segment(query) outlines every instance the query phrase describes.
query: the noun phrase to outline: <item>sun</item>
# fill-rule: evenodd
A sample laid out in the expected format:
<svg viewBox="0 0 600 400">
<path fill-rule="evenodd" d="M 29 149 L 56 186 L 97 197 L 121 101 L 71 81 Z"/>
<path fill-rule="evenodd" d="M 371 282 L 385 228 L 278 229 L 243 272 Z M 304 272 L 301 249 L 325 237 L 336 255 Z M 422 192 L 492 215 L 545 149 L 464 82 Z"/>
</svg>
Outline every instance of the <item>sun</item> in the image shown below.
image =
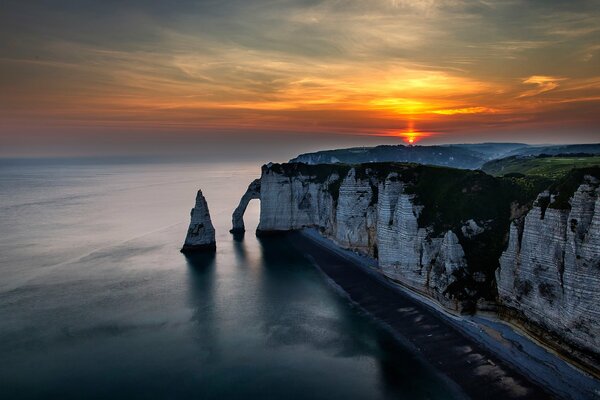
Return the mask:
<svg viewBox="0 0 600 400">
<path fill-rule="evenodd" d="M 407 130 L 409 131 L 401 132 L 400 135 L 404 142 L 410 145 L 412 145 L 418 142 L 422 137 L 423 136 L 421 132 L 415 131 L 411 129 Z"/>
<path fill-rule="evenodd" d="M 413 145 L 417 143 L 422 137 L 427 136 L 422 131 L 415 130 L 414 121 L 409 119 L 407 129 L 399 133 L 399 136 L 402 137 L 403 141 L 409 145 Z"/>
<path fill-rule="evenodd" d="M 433 134 L 430 132 L 418 130 L 414 128 L 414 122 L 410 121 L 407 128 L 401 130 L 397 129 L 391 129 L 387 131 L 381 133 L 381 136 L 386 136 L 399 138 L 405 143 L 410 146 L 415 145 L 423 139 L 428 137 Z"/>
</svg>

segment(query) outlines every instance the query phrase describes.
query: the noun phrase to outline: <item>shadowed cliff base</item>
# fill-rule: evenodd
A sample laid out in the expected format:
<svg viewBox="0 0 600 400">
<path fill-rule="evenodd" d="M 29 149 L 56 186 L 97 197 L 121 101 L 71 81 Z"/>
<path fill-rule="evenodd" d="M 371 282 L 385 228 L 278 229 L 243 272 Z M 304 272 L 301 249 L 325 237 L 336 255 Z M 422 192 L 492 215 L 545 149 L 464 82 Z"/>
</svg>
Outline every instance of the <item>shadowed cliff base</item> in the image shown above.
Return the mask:
<svg viewBox="0 0 600 400">
<path fill-rule="evenodd" d="M 321 244 L 297 232 L 289 233 L 291 239 L 299 250 L 309 255 L 317 266 L 352 302 L 393 331 L 401 341 L 423 356 L 423 358 L 440 372 L 461 387 L 466 395 L 475 399 L 528 399 L 569 398 L 573 399 L 594 398 L 594 388 L 572 387 L 563 387 L 559 381 L 551 385 L 538 383 L 476 341 L 459 331 L 435 311 L 382 281 L 353 262 Z"/>
</svg>

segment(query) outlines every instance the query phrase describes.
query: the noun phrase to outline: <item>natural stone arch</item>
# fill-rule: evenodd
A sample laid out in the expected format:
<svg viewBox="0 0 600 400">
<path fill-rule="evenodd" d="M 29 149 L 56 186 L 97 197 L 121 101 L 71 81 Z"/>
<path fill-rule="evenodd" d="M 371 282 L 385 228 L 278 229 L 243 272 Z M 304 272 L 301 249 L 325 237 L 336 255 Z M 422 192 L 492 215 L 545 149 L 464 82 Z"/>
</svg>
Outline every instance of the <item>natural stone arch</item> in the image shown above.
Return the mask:
<svg viewBox="0 0 600 400">
<path fill-rule="evenodd" d="M 261 182 L 260 178 L 254 180 L 248 187 L 247 191 L 245 193 L 242 197 L 238 206 L 234 211 L 232 217 L 232 226 L 231 233 L 240 233 L 245 232 L 245 227 L 243 217 L 249 202 L 254 199 L 260 199 L 261 189 Z"/>
</svg>

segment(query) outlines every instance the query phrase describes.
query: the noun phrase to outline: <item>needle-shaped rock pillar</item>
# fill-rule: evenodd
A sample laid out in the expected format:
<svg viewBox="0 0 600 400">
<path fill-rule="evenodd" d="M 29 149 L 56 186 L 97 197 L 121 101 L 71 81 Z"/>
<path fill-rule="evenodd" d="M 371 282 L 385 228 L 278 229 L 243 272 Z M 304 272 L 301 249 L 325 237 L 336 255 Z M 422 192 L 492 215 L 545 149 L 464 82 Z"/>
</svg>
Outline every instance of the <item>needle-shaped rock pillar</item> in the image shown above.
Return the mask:
<svg viewBox="0 0 600 400">
<path fill-rule="evenodd" d="M 188 253 L 200 251 L 214 251 L 216 248 L 215 235 L 215 231 L 211 221 L 210 215 L 207 203 L 203 195 L 201 190 L 198 190 L 196 200 L 195 206 L 191 211 L 191 219 L 187 235 L 182 249 L 181 250 L 182 253 Z"/>
</svg>

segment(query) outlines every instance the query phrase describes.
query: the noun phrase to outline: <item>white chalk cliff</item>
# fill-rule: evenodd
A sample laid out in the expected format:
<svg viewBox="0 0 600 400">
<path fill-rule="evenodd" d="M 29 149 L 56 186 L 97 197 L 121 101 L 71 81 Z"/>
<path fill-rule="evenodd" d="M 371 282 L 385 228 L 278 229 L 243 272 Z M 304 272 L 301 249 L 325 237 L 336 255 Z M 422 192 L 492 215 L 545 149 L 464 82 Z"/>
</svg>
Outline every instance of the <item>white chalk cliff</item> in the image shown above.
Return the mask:
<svg viewBox="0 0 600 400">
<path fill-rule="evenodd" d="M 191 211 L 191 218 L 189 227 L 182 250 L 184 253 L 197 251 L 214 250 L 216 246 L 215 241 L 215 231 L 211 221 L 210 215 L 207 203 L 203 195 L 201 190 L 198 189 L 195 206 Z"/>
<path fill-rule="evenodd" d="M 240 233 L 245 232 L 245 227 L 243 219 L 243 216 L 248 205 L 251 200 L 260 198 L 261 181 L 260 179 L 256 179 L 249 185 L 247 190 L 244 194 L 240 201 L 238 206 L 235 210 L 232 216 L 232 229 L 229 231 L 232 233 Z"/>
<path fill-rule="evenodd" d="M 554 199 L 547 193 L 540 195 L 535 205 L 524 218 L 516 220 L 511 224 L 508 248 L 502 255 L 497 273 L 498 293 L 500 302 L 518 313 L 522 318 L 544 328 L 581 348 L 595 353 L 600 347 L 600 181 L 587 175 L 583 184 L 579 186 L 570 201 L 570 209 L 553 209 Z"/>
<path fill-rule="evenodd" d="M 234 228 L 243 227 L 243 210 L 250 198 L 261 197 L 259 232 L 284 231 L 313 227 L 339 245 L 376 258 L 382 274 L 401 285 L 424 294 L 453 310 L 474 309 L 480 304 L 495 304 L 502 309 L 512 309 L 524 321 L 541 326 L 563 344 L 588 351 L 597 357 L 600 346 L 600 186 L 597 179 L 588 175 L 572 197 L 569 210 L 554 208 L 548 194 L 542 194 L 532 208 L 533 195 L 529 202 L 509 200 L 512 193 L 521 193 L 519 188 L 507 195 L 499 180 L 477 171 L 436 170 L 431 167 L 396 165 L 392 171 L 365 164 L 358 167 L 343 165 L 270 164 L 263 167 L 261 178 L 251 184 L 234 215 Z M 439 203 L 425 202 L 414 191 L 420 180 L 427 180 L 438 171 L 455 174 L 456 186 L 453 196 L 478 199 L 457 210 L 462 213 L 458 220 Z M 472 204 L 482 204 L 477 215 L 469 216 Z M 421 218 L 427 207 L 436 209 L 425 219 Z M 506 196 L 501 202 L 494 203 L 494 196 Z M 436 202 L 453 201 L 440 196 Z M 444 220 L 445 224 L 434 224 L 435 220 Z M 425 168 L 430 175 L 420 175 Z M 487 206 L 494 211 L 485 214 Z M 495 259 L 485 259 L 491 253 Z"/>
<path fill-rule="evenodd" d="M 446 291 L 447 287 L 460 276 L 467 273 L 465 255 L 455 233 L 449 230 L 433 237 L 426 228 L 419 228 L 417 218 L 422 207 L 414 204 L 412 200 L 414 196 L 403 192 L 405 185 L 394 172 L 382 182 L 371 176 L 357 176 L 356 169 L 350 169 L 344 178 L 335 171 L 320 181 L 313 176 L 300 174 L 291 176 L 266 167 L 261 177 L 261 214 L 258 230 L 262 232 L 295 230 L 305 227 L 317 227 L 325 235 L 344 248 L 351 249 L 378 258 L 381 272 L 390 278 L 420 292 L 425 293 L 454 309 L 461 307 Z M 339 188 L 337 193 L 330 188 L 336 184 Z"/>
</svg>

